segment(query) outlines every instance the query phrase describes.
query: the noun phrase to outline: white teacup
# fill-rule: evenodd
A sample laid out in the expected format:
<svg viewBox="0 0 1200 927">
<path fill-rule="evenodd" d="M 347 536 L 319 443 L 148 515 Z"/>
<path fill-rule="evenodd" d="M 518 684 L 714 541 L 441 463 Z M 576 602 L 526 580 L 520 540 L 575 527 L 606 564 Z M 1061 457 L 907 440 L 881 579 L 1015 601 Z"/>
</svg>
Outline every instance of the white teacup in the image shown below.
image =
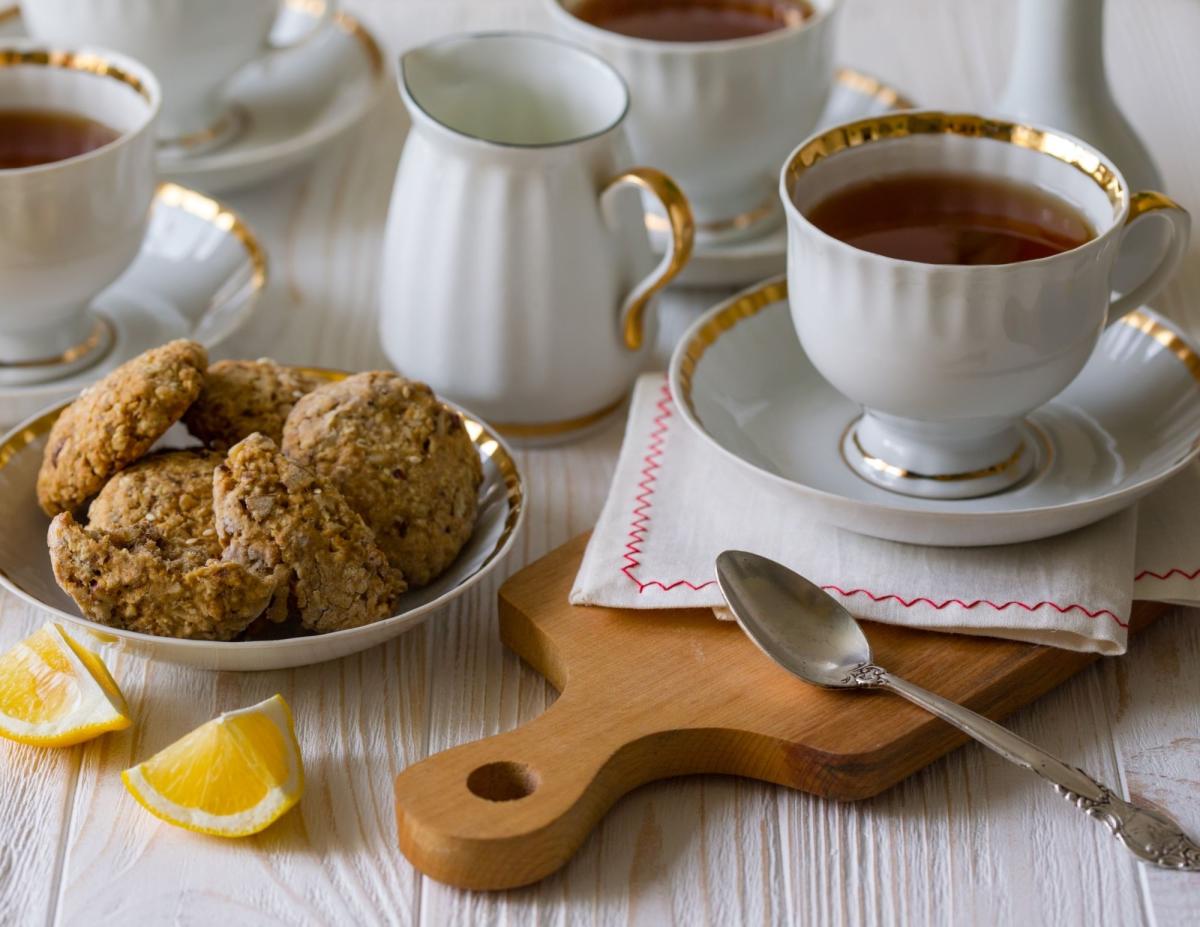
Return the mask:
<svg viewBox="0 0 1200 927">
<path fill-rule="evenodd" d="M 95 360 L 107 347 L 111 336 L 106 325 L 86 310 L 89 300 L 117 278 L 133 260 L 141 246 L 156 185 L 154 123 L 161 102 L 157 80 L 142 64 L 102 49 L 52 50 L 34 40 L 15 40 L 0 44 L 0 109 L 72 114 L 99 122 L 119 134 L 113 142 L 77 156 L 23 168 L 0 169 L 0 383 L 8 384 L 52 379 Z"/>
<path fill-rule="evenodd" d="M 789 299 L 796 331 L 812 362 L 835 387 L 864 407 L 864 416 L 846 432 L 841 451 L 848 464 L 867 480 L 899 493 L 934 498 L 965 498 L 1000 491 L 1021 481 L 1053 452 L 1021 418 L 1062 391 L 1084 367 L 1104 327 L 1153 297 L 1177 268 L 1186 247 L 1190 224 L 1187 213 L 1160 193 L 1131 193 L 1122 175 L 1101 153 L 1065 133 L 973 115 L 922 112 L 877 116 L 825 131 L 800 144 L 783 167 L 779 188 L 788 218 Z M 1079 247 L 1036 260 L 983 266 L 925 264 L 872 254 L 824 233 L 804 214 L 837 190 L 867 179 L 942 172 L 1008 179 L 1045 190 L 1079 209 L 1097 234 Z M 1113 300 L 1110 278 L 1128 228 L 1148 215 L 1165 220 L 1170 229 L 1153 272 L 1130 292 Z"/>
<path fill-rule="evenodd" d="M 276 50 L 268 38 L 281 7 L 281 0 L 20 0 L 23 20 L 31 35 L 43 41 L 70 46 L 85 44 L 103 46 L 131 56 L 146 64 L 161 80 L 164 99 L 158 130 L 159 138 L 188 150 L 197 150 L 219 144 L 237 131 L 236 121 L 221 93 L 227 83 L 243 67 Z M 323 20 L 330 18 L 336 9 L 333 0 L 309 0 L 305 5 L 319 9 Z"/>
<path fill-rule="evenodd" d="M 629 83 L 632 99 L 627 131 L 637 160 L 660 166 L 678 181 L 692 205 L 699 239 L 728 240 L 758 234 L 778 224 L 779 210 L 774 191 L 778 167 L 795 144 L 813 130 L 826 102 L 832 84 L 834 19 L 841 0 L 811 0 L 812 15 L 798 24 L 751 37 L 702 42 L 660 41 L 623 35 L 585 22 L 572 13 L 583 0 L 544 0 L 561 33 L 593 51 L 613 65 Z"/>
</svg>

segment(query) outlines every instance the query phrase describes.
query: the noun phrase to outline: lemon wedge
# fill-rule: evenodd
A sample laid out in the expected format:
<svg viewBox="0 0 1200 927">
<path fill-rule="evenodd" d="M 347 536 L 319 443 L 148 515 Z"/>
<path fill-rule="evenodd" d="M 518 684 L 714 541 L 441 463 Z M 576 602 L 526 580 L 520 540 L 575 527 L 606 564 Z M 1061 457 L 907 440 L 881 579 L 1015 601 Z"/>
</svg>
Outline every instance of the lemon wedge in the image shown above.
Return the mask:
<svg viewBox="0 0 1200 927">
<path fill-rule="evenodd" d="M 147 811 L 163 820 L 192 831 L 228 837 L 248 836 L 264 829 L 290 809 L 301 797 L 305 777 L 290 709 L 279 694 L 256 705 L 223 714 L 193 730 L 146 761 L 123 772 L 122 779 L 133 796 Z"/>
<path fill-rule="evenodd" d="M 69 746 L 91 739 L 103 733 L 128 727 L 131 722 L 125 700 L 100 657 L 79 644 L 58 625 L 50 623 L 0 656 L 0 736 L 33 746 Z"/>
</svg>

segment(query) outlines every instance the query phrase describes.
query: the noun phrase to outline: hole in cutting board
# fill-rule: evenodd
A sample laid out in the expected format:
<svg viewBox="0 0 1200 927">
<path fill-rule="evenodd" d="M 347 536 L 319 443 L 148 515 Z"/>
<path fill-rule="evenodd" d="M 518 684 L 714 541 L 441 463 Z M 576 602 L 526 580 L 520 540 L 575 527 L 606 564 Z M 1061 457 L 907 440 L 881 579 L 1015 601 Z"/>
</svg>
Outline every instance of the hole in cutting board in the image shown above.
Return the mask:
<svg viewBox="0 0 1200 927">
<path fill-rule="evenodd" d="M 497 802 L 514 800 L 526 797 L 534 792 L 540 783 L 540 777 L 533 768 L 525 764 L 514 762 L 502 761 L 487 764 L 477 768 L 468 775 L 467 786 L 472 793 L 484 799 Z"/>
</svg>

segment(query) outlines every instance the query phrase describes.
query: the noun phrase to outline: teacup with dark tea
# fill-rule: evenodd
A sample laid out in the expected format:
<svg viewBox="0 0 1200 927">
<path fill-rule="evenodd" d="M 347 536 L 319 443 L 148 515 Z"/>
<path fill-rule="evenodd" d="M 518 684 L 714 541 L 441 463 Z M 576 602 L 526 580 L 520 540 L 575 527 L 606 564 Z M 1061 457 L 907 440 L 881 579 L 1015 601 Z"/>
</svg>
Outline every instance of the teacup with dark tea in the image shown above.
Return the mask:
<svg viewBox="0 0 1200 927">
<path fill-rule="evenodd" d="M 575 16 L 587 23 L 627 36 L 665 42 L 707 42 L 746 38 L 801 25 L 813 14 L 813 8 L 804 0 L 583 0 L 573 10 Z"/>
<path fill-rule="evenodd" d="M 116 130 L 100 122 L 78 114 L 52 110 L 0 109 L 0 170 L 25 168 L 60 161 L 93 151 L 116 140 L 119 134 Z"/>
<path fill-rule="evenodd" d="M 543 0 L 564 35 L 601 56 L 618 70 L 630 85 L 632 101 L 627 126 L 635 157 L 640 162 L 660 165 L 679 182 L 695 214 L 697 239 L 714 245 L 767 233 L 781 223 L 781 211 L 773 190 L 778 167 L 789 150 L 815 127 L 828 98 L 833 78 L 833 26 L 841 0 Z M 651 228 L 665 224 L 665 216 L 650 219 Z"/>
<path fill-rule="evenodd" d="M 157 80 L 145 66 L 119 54 L 92 48 L 48 47 L 32 39 L 10 39 L 0 43 L 0 282 L 0 385 L 16 385 L 60 378 L 100 360 L 113 342 L 112 326 L 89 308 L 93 298 L 123 273 L 141 249 L 156 185 L 154 126 L 161 100 Z"/>
<path fill-rule="evenodd" d="M 1189 235 L 1188 214 L 1161 193 L 1130 191 L 1118 169 L 1101 153 L 1063 132 L 973 114 L 905 111 L 852 122 L 815 134 L 793 151 L 781 171 L 780 194 L 788 220 L 788 292 L 793 322 L 807 358 L 834 387 L 863 407 L 863 415 L 845 427 L 841 447 L 834 450 L 858 476 L 885 490 L 932 499 L 971 498 L 1000 492 L 1032 477 L 1053 453 L 1024 417 L 1062 392 L 1083 369 L 1107 324 L 1120 320 L 1156 294 L 1179 266 Z M 1113 297 L 1112 271 L 1130 226 L 1153 219 L 1170 227 L 1156 265 L 1132 291 Z"/>
<path fill-rule="evenodd" d="M 1005 178 L 962 173 L 911 173 L 865 180 L 832 193 L 806 212 L 807 219 L 820 230 L 857 248 L 894 259 L 933 264 L 994 265 L 1041 259 L 1077 248 L 1096 236 L 1088 218 L 1074 205 L 1046 189 Z"/>
</svg>

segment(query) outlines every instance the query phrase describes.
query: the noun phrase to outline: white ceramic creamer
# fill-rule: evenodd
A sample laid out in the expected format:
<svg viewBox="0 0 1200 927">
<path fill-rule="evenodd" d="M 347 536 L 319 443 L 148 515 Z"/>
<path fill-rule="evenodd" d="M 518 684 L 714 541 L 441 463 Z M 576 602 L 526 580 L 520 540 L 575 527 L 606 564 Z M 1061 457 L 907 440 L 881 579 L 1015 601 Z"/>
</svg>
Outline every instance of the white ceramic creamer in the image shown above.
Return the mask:
<svg viewBox="0 0 1200 927">
<path fill-rule="evenodd" d="M 621 76 L 597 56 L 552 37 L 517 32 L 455 36 L 406 53 L 400 67 L 401 94 L 413 120 L 393 190 L 385 238 L 381 295 L 381 334 L 384 351 L 401 372 L 474 409 L 518 441 L 545 442 L 566 438 L 597 422 L 619 406 L 644 360 L 648 303 L 681 269 L 690 255 L 694 229 L 687 201 L 672 180 L 653 168 L 633 168 L 623 128 L 630 97 Z M 659 198 L 671 221 L 672 245 L 655 268 L 638 194 L 616 190 L 625 185 Z"/>
</svg>

